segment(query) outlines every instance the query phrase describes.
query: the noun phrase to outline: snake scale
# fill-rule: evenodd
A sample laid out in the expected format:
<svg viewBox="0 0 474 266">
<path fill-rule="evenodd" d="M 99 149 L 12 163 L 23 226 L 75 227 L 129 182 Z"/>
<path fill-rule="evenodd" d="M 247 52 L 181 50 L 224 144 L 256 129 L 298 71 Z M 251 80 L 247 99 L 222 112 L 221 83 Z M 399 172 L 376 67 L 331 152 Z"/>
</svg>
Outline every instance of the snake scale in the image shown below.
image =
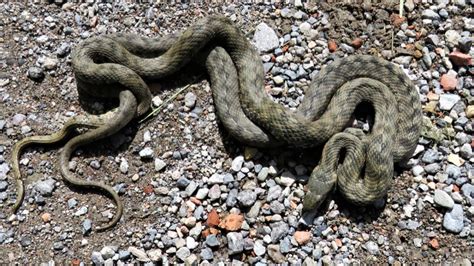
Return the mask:
<svg viewBox="0 0 474 266">
<path fill-rule="evenodd" d="M 89 115 L 79 116 L 68 121 L 61 131 L 47 136 L 30 136 L 16 143 L 12 152 L 14 175 L 17 180 L 18 194 L 14 212 L 20 207 L 24 192 L 18 162 L 21 151 L 25 146 L 34 143 L 52 143 L 64 138 L 72 128 L 87 127 L 88 131 L 69 140 L 60 154 L 60 169 L 63 177 L 69 184 L 101 189 L 113 198 L 117 206 L 117 212 L 111 221 L 100 229 L 108 229 L 119 221 L 124 208 L 116 192 L 109 186 L 102 183 L 82 180 L 72 176 L 67 166 L 72 152 L 77 147 L 108 136 L 118 131 L 133 119 L 149 112 L 152 94 L 147 86 L 146 81 L 163 79 L 182 70 L 184 66 L 193 63 L 200 69 L 207 71 L 212 90 L 217 115 L 230 134 L 242 143 L 252 146 L 267 148 L 283 146 L 309 148 L 325 144 L 320 164 L 313 170 L 308 182 L 308 190 L 303 200 L 303 212 L 317 209 L 335 187 L 351 202 L 361 205 L 370 205 L 387 194 L 394 172 L 394 164 L 407 159 L 412 155 L 419 137 L 422 114 L 418 93 L 406 74 L 398 67 L 391 63 L 373 56 L 355 55 L 336 60 L 321 70 L 305 92 L 305 97 L 296 111 L 292 111 L 272 101 L 264 91 L 264 72 L 259 54 L 241 32 L 229 19 L 219 16 L 211 16 L 198 21 L 180 35 L 150 39 L 131 34 L 114 34 L 89 38 L 75 48 L 72 55 L 72 64 L 79 91 L 95 97 L 119 98 L 120 106 L 100 116 Z M 360 129 L 346 128 L 357 106 L 362 103 L 369 103 L 375 109 L 375 121 L 369 133 L 365 135 Z"/>
</svg>

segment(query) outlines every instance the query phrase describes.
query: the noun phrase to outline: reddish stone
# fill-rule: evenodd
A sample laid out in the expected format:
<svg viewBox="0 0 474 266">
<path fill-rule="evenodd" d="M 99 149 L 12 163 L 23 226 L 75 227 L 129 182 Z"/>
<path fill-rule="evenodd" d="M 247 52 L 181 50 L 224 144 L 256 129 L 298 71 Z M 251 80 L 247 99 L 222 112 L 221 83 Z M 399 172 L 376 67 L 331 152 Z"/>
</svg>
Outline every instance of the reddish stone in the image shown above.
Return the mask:
<svg viewBox="0 0 474 266">
<path fill-rule="evenodd" d="M 244 216 L 239 214 L 229 214 L 220 222 L 219 227 L 228 231 L 236 231 L 240 229 L 244 220 Z"/>
<path fill-rule="evenodd" d="M 81 263 L 80 259 L 79 259 L 75 258 L 77 259 L 72 259 L 71 264 L 73 266 L 79 266 Z"/>
<path fill-rule="evenodd" d="M 294 238 L 296 242 L 300 245 L 304 245 L 310 241 L 312 237 L 312 233 L 307 231 L 296 231 L 294 235 Z"/>
<path fill-rule="evenodd" d="M 429 241 L 429 243 L 432 249 L 433 248 L 435 250 L 437 250 L 439 247 L 439 243 L 437 239 L 435 238 L 433 238 L 433 239 Z"/>
<path fill-rule="evenodd" d="M 400 27 L 401 24 L 406 21 L 405 17 L 401 17 L 397 14 L 392 14 L 390 17 L 391 23 L 396 27 Z"/>
<path fill-rule="evenodd" d="M 441 85 L 445 91 L 451 91 L 455 89 L 457 84 L 457 78 L 454 76 L 446 74 L 444 74 L 441 76 L 440 83 Z"/>
<path fill-rule="evenodd" d="M 219 225 L 220 223 L 220 218 L 216 210 L 214 209 L 213 209 L 209 212 L 207 220 L 207 225 L 210 227 L 215 227 Z"/>
<path fill-rule="evenodd" d="M 51 219 L 51 214 L 49 213 L 44 213 L 41 215 L 41 219 L 44 221 L 42 222 L 49 222 Z"/>
<path fill-rule="evenodd" d="M 202 203 L 200 200 L 195 197 L 191 197 L 190 200 L 190 201 L 196 205 L 201 205 Z"/>
<path fill-rule="evenodd" d="M 356 38 L 352 41 L 351 45 L 355 48 L 357 49 L 361 47 L 363 43 L 363 40 L 360 38 Z"/>
<path fill-rule="evenodd" d="M 143 193 L 150 194 L 154 192 L 153 186 L 152 185 L 149 185 L 145 186 L 143 190 L 145 192 Z"/>
<path fill-rule="evenodd" d="M 455 192 L 459 192 L 460 190 L 458 186 L 454 184 L 453 185 L 452 191 Z"/>
<path fill-rule="evenodd" d="M 328 43 L 328 48 L 331 53 L 336 51 L 337 47 L 337 45 L 335 41 L 333 40 L 329 40 Z"/>
<path fill-rule="evenodd" d="M 455 66 L 467 66 L 472 64 L 472 59 L 470 55 L 469 54 L 465 54 L 456 50 L 449 54 L 449 58 Z"/>
<path fill-rule="evenodd" d="M 337 238 L 336 240 L 335 238 L 335 242 L 338 247 L 342 247 L 342 243 L 341 239 Z"/>
</svg>

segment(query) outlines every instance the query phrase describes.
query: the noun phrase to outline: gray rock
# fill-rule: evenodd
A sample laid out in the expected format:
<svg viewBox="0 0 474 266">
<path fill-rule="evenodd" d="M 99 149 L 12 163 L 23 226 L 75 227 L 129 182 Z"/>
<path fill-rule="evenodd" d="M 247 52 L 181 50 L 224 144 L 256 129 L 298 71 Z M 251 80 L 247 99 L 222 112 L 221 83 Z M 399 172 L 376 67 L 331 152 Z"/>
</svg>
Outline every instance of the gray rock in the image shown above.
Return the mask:
<svg viewBox="0 0 474 266">
<path fill-rule="evenodd" d="M 27 117 L 23 114 L 15 114 L 12 118 L 12 124 L 16 126 L 17 126 L 24 122 L 26 118 Z"/>
<path fill-rule="evenodd" d="M 57 182 L 53 179 L 49 178 L 50 179 L 45 179 L 47 180 L 37 182 L 35 186 L 35 190 L 41 194 L 43 196 L 51 196 L 53 191 L 55 187 L 55 182 Z"/>
<path fill-rule="evenodd" d="M 468 198 L 469 200 L 473 200 L 474 198 L 474 185 L 467 183 L 461 187 L 461 190 L 464 196 Z"/>
<path fill-rule="evenodd" d="M 424 168 L 422 166 L 418 165 L 417 165 L 412 168 L 412 172 L 414 176 L 418 176 L 422 174 L 424 172 Z"/>
<path fill-rule="evenodd" d="M 258 256 L 262 256 L 266 253 L 266 249 L 262 240 L 256 240 L 254 244 L 253 249 L 254 253 Z"/>
<path fill-rule="evenodd" d="M 190 250 L 186 247 L 182 247 L 180 248 L 176 251 L 176 255 L 180 260 L 185 261 L 191 254 Z"/>
<path fill-rule="evenodd" d="M 189 196 L 193 195 L 197 188 L 198 188 L 198 184 L 194 181 L 191 181 L 187 187 L 185 189 L 187 195 Z"/>
<path fill-rule="evenodd" d="M 238 156 L 235 158 L 234 159 L 231 164 L 231 169 L 236 172 L 239 172 L 241 169 L 244 162 L 244 157 L 242 156 Z"/>
<path fill-rule="evenodd" d="M 150 147 L 146 147 L 139 152 L 139 156 L 143 159 L 148 159 L 153 158 L 154 153 L 153 149 L 150 148 Z"/>
<path fill-rule="evenodd" d="M 285 210 L 285 206 L 281 203 L 277 201 L 272 201 L 270 204 L 270 208 L 273 213 L 277 214 L 281 214 Z"/>
<path fill-rule="evenodd" d="M 195 107 L 197 98 L 195 94 L 191 92 L 188 92 L 185 96 L 184 98 L 185 106 L 191 109 L 193 109 Z"/>
<path fill-rule="evenodd" d="M 272 229 L 270 236 L 271 236 L 272 243 L 278 243 L 280 239 L 281 239 L 288 233 L 289 227 L 285 222 L 276 222 L 271 225 L 271 229 Z"/>
<path fill-rule="evenodd" d="M 201 200 L 206 198 L 209 192 L 209 189 L 207 188 L 202 188 L 198 190 L 196 194 L 196 198 Z"/>
<path fill-rule="evenodd" d="M 439 20 L 440 18 L 440 16 L 434 11 L 430 9 L 426 9 L 422 11 L 422 16 L 424 19 Z"/>
<path fill-rule="evenodd" d="M 77 205 L 77 200 L 73 198 L 70 198 L 67 202 L 69 210 L 70 209 L 75 208 Z"/>
<path fill-rule="evenodd" d="M 271 187 L 268 190 L 267 198 L 267 202 L 270 202 L 277 199 L 281 196 L 282 190 L 282 189 L 279 185 L 275 185 Z"/>
<path fill-rule="evenodd" d="M 119 250 L 118 255 L 119 260 L 128 260 L 130 258 L 131 254 L 128 250 Z"/>
<path fill-rule="evenodd" d="M 455 30 L 450 30 L 452 29 L 445 31 L 445 40 L 448 46 L 451 48 L 455 47 L 459 42 L 461 38 L 460 34 Z"/>
<path fill-rule="evenodd" d="M 119 169 L 121 173 L 126 174 L 128 172 L 129 166 L 129 165 L 126 159 L 122 158 L 121 162 L 119 166 Z"/>
<path fill-rule="evenodd" d="M 447 231 L 455 233 L 460 233 L 462 230 L 464 225 L 463 222 L 464 216 L 464 212 L 462 208 L 462 205 L 456 204 L 454 204 L 453 208 L 445 214 L 443 221 L 443 226 Z"/>
<path fill-rule="evenodd" d="M 454 202 L 447 192 L 443 191 L 444 190 L 436 189 L 434 193 L 434 202 L 438 205 L 442 207 L 450 209 L 453 208 L 454 204 Z"/>
<path fill-rule="evenodd" d="M 273 29 L 269 27 L 266 23 L 262 22 L 258 25 L 257 25 L 253 39 L 255 45 L 260 52 L 268 52 L 273 50 L 279 46 L 279 41 L 278 37 Z"/>
<path fill-rule="evenodd" d="M 82 231 L 83 235 L 86 235 L 90 233 L 92 228 L 92 221 L 89 219 L 85 219 L 82 224 Z"/>
<path fill-rule="evenodd" d="M 5 180 L 7 177 L 7 175 L 10 170 L 10 168 L 7 163 L 3 162 L 5 163 L 0 163 L 0 180 Z"/>
<path fill-rule="evenodd" d="M 440 169 L 441 168 L 439 164 L 437 163 L 433 163 L 426 165 L 424 168 L 425 171 L 429 174 L 436 174 Z"/>
<path fill-rule="evenodd" d="M 428 149 L 423 155 L 421 159 L 424 163 L 429 163 L 427 164 L 433 163 L 437 161 L 439 161 L 439 157 L 438 152 L 432 149 Z"/>
<path fill-rule="evenodd" d="M 206 245 L 212 248 L 214 247 L 218 247 L 220 244 L 220 243 L 216 236 L 212 234 L 211 234 L 207 236 L 205 241 Z"/>
<path fill-rule="evenodd" d="M 159 172 L 160 171 L 165 168 L 167 164 L 162 160 L 158 158 L 156 158 L 154 162 L 155 171 Z"/>
<path fill-rule="evenodd" d="M 64 57 L 68 55 L 70 53 L 71 49 L 71 47 L 69 43 L 65 42 L 60 45 L 60 46 L 56 51 L 55 53 L 60 57 Z"/>
<path fill-rule="evenodd" d="M 233 207 L 237 204 L 238 200 L 238 190 L 236 189 L 232 189 L 228 194 L 226 200 L 226 205 L 229 207 Z"/>
<path fill-rule="evenodd" d="M 310 32 L 312 27 L 308 22 L 304 22 L 300 24 L 299 28 L 300 32 L 304 34 L 305 35 L 309 35 Z"/>
<path fill-rule="evenodd" d="M 200 255 L 203 260 L 207 260 L 209 261 L 213 259 L 213 253 L 211 249 L 209 248 L 205 248 L 201 250 Z"/>
<path fill-rule="evenodd" d="M 6 190 L 8 186 L 8 182 L 4 181 L 0 181 L 0 192 L 2 192 Z"/>
<path fill-rule="evenodd" d="M 45 75 L 42 69 L 38 67 L 30 67 L 28 70 L 27 74 L 30 79 L 34 81 L 40 81 L 44 79 Z"/>
<path fill-rule="evenodd" d="M 115 254 L 116 247 L 109 246 L 105 246 L 101 249 L 100 254 L 102 255 L 103 259 L 107 259 L 112 258 Z"/>
<path fill-rule="evenodd" d="M 466 143 L 462 145 L 460 149 L 459 154 L 460 155 L 464 158 L 470 160 L 472 156 L 472 148 L 470 144 L 471 143 Z"/>
<path fill-rule="evenodd" d="M 43 63 L 43 65 L 44 69 L 48 70 L 52 70 L 56 68 L 59 63 L 59 61 L 57 59 L 53 58 L 46 57 Z"/>
<path fill-rule="evenodd" d="M 397 56 L 399 57 L 395 57 L 393 60 L 394 63 L 405 66 L 405 67 L 409 66 L 410 63 L 412 59 L 412 56 Z"/>
<path fill-rule="evenodd" d="M 227 234 L 228 250 L 229 248 L 229 255 L 232 255 L 237 254 L 243 252 L 244 243 L 242 234 L 238 232 L 231 232 Z"/>
<path fill-rule="evenodd" d="M 184 189 L 189 185 L 191 181 L 185 177 L 184 176 L 180 176 L 182 177 L 179 177 L 176 183 L 177 187 L 183 189 Z"/>
<path fill-rule="evenodd" d="M 470 50 L 472 45 L 472 38 L 468 36 L 464 36 L 459 39 L 457 47 L 458 47 L 461 52 L 465 53 L 469 53 Z"/>
<path fill-rule="evenodd" d="M 243 190 L 238 194 L 237 198 L 240 203 L 243 207 L 248 207 L 252 206 L 255 202 L 257 198 L 257 194 L 254 191 L 250 190 Z"/>
<path fill-rule="evenodd" d="M 284 254 L 289 253 L 292 247 L 292 246 L 291 242 L 290 237 L 285 237 L 284 239 L 280 241 L 280 252 Z"/>
<path fill-rule="evenodd" d="M 375 255 L 379 253 L 379 248 L 378 244 L 372 241 L 368 241 L 364 246 L 367 251 L 373 255 Z"/>
<path fill-rule="evenodd" d="M 220 186 L 217 184 L 216 184 L 212 186 L 208 193 L 208 197 L 209 197 L 211 201 L 216 200 L 220 198 L 221 194 Z"/>
<path fill-rule="evenodd" d="M 439 106 L 441 110 L 450 111 L 456 103 L 460 100 L 460 96 L 455 94 L 441 94 L 440 97 Z"/>
<path fill-rule="evenodd" d="M 104 265 L 104 260 L 101 253 L 96 251 L 93 251 L 91 256 L 91 260 L 94 265 Z"/>
<path fill-rule="evenodd" d="M 449 178 L 457 179 L 461 174 L 461 172 L 460 168 L 454 165 L 450 164 L 448 164 L 445 171 Z"/>
</svg>

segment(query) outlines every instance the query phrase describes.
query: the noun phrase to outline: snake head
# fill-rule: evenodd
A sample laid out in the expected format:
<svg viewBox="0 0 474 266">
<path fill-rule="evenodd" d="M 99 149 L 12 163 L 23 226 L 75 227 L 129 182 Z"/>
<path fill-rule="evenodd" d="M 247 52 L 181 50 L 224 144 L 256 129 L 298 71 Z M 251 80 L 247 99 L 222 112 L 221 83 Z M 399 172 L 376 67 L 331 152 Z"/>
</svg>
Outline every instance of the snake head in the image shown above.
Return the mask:
<svg viewBox="0 0 474 266">
<path fill-rule="evenodd" d="M 311 176 L 308 183 L 308 191 L 304 197 L 303 202 L 303 212 L 311 212 L 317 210 L 326 199 L 329 194 L 333 191 L 337 177 L 333 174 L 329 174 L 329 178 L 323 171 L 315 171 Z"/>
</svg>

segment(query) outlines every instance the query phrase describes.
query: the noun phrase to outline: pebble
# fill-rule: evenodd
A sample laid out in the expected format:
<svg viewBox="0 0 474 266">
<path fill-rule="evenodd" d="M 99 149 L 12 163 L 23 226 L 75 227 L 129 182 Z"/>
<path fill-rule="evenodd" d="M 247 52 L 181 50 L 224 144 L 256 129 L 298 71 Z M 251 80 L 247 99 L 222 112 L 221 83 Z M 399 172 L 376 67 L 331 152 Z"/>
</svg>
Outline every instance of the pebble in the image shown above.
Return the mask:
<svg viewBox="0 0 474 266">
<path fill-rule="evenodd" d="M 232 161 L 231 165 L 231 169 L 235 172 L 239 172 L 241 169 L 244 162 L 244 157 L 242 156 L 238 156 Z"/>
<path fill-rule="evenodd" d="M 367 251 L 371 254 L 373 255 L 377 255 L 379 252 L 379 248 L 378 244 L 372 241 L 367 241 L 369 242 L 366 242 L 365 246 L 364 246 Z"/>
<path fill-rule="evenodd" d="M 258 256 L 262 256 L 266 253 L 266 249 L 262 240 L 256 240 L 254 245 L 253 248 L 254 253 Z"/>
<path fill-rule="evenodd" d="M 460 102 L 460 96 L 455 94 L 442 94 L 440 97 L 439 106 L 441 110 L 450 111 L 459 100 Z"/>
<path fill-rule="evenodd" d="M 455 30 L 450 29 L 445 32 L 445 37 L 446 43 L 448 46 L 448 47 L 452 48 L 456 46 L 461 38 L 460 34 Z"/>
<path fill-rule="evenodd" d="M 443 227 L 448 231 L 454 233 L 459 233 L 463 230 L 464 224 L 463 225 L 464 216 L 464 212 L 462 207 L 463 206 L 458 204 L 454 204 L 453 209 L 445 213 L 443 221 Z"/>
<path fill-rule="evenodd" d="M 146 147 L 139 152 L 139 156 L 143 159 L 149 159 L 153 158 L 154 153 L 153 149 L 150 148 L 150 147 Z"/>
<path fill-rule="evenodd" d="M 18 126 L 20 125 L 25 121 L 26 117 L 24 114 L 16 114 L 12 117 L 12 121 L 11 121 L 13 125 Z"/>
<path fill-rule="evenodd" d="M 255 33 L 253 37 L 253 41 L 258 50 L 262 53 L 268 52 L 273 50 L 279 46 L 279 41 L 278 37 L 273 29 L 269 27 L 266 23 L 262 22 L 258 24 L 255 30 Z"/>
<path fill-rule="evenodd" d="M 458 81 L 456 77 L 450 74 L 444 74 L 441 76 L 440 83 L 441 85 L 445 91 L 450 91 L 455 90 L 456 87 L 458 83 Z M 441 97 L 443 96 L 442 94 Z"/>
<path fill-rule="evenodd" d="M 304 245 L 308 243 L 311 239 L 312 237 L 312 233 L 307 231 L 299 231 L 295 232 L 294 236 L 293 236 L 296 242 L 300 245 Z"/>
<path fill-rule="evenodd" d="M 201 259 L 207 260 L 209 261 L 213 259 L 213 254 L 212 250 L 208 248 L 203 248 L 205 249 L 201 249 L 200 256 L 203 258 Z"/>
<path fill-rule="evenodd" d="M 242 206 L 244 207 L 248 207 L 252 206 L 255 202 L 257 198 L 257 196 L 255 192 L 250 190 L 244 190 L 240 192 L 239 191 L 237 198 L 237 199 Z"/>
<path fill-rule="evenodd" d="M 104 260 L 101 253 L 96 251 L 93 251 L 91 256 L 91 260 L 94 265 L 104 265 Z"/>
<path fill-rule="evenodd" d="M 102 255 L 103 259 L 107 259 L 112 258 L 115 254 L 116 247 L 108 246 L 106 246 L 101 249 L 100 254 Z"/>
<path fill-rule="evenodd" d="M 45 179 L 47 180 L 37 182 L 35 186 L 35 190 L 41 194 L 43 196 L 51 196 L 53 191 L 55 187 L 55 183 L 56 181 L 50 178 L 49 179 Z"/>
<path fill-rule="evenodd" d="M 472 58 L 469 54 L 465 54 L 458 51 L 453 51 L 453 52 L 449 54 L 449 58 L 454 65 L 457 66 L 461 67 L 462 66 L 468 66 L 472 64 Z"/>
<path fill-rule="evenodd" d="M 89 234 L 91 232 L 92 226 L 92 221 L 89 219 L 85 219 L 82 224 L 82 234 L 85 235 Z"/>
<path fill-rule="evenodd" d="M 155 171 L 158 172 L 162 170 L 166 167 L 167 163 L 162 160 L 158 158 L 156 158 L 154 162 Z"/>
<path fill-rule="evenodd" d="M 212 235 L 208 235 L 205 240 L 206 245 L 212 248 L 217 247 L 220 245 L 219 241 L 215 235 L 211 234 Z"/>
<path fill-rule="evenodd" d="M 190 250 L 186 247 L 182 247 L 180 248 L 176 251 L 176 255 L 181 261 L 185 261 L 191 254 Z"/>
<path fill-rule="evenodd" d="M 128 248 L 128 252 L 129 252 L 134 256 L 136 257 L 138 261 L 145 262 L 151 261 L 150 260 L 145 252 L 142 250 L 132 246 L 131 246 L 129 247 Z"/>
<path fill-rule="evenodd" d="M 454 203 L 453 199 L 449 196 L 447 192 L 443 191 L 444 190 L 437 189 L 434 193 L 434 198 L 433 198 L 435 203 L 440 206 L 448 209 L 452 209 L 454 205 Z"/>
<path fill-rule="evenodd" d="M 42 69 L 38 67 L 30 67 L 28 70 L 28 76 L 31 80 L 36 81 L 40 81 L 44 79 L 45 75 Z"/>
<path fill-rule="evenodd" d="M 195 108 L 197 97 L 194 93 L 190 92 L 188 92 L 185 96 L 184 98 L 185 106 L 191 109 Z"/>
<path fill-rule="evenodd" d="M 232 255 L 237 254 L 243 252 L 243 243 L 244 243 L 242 234 L 238 232 L 231 232 L 227 234 L 227 239 L 229 251 L 229 255 Z"/>
<path fill-rule="evenodd" d="M 437 20 L 441 19 L 440 18 L 440 16 L 434 11 L 430 9 L 426 9 L 422 11 L 422 17 L 426 19 Z"/>
</svg>

